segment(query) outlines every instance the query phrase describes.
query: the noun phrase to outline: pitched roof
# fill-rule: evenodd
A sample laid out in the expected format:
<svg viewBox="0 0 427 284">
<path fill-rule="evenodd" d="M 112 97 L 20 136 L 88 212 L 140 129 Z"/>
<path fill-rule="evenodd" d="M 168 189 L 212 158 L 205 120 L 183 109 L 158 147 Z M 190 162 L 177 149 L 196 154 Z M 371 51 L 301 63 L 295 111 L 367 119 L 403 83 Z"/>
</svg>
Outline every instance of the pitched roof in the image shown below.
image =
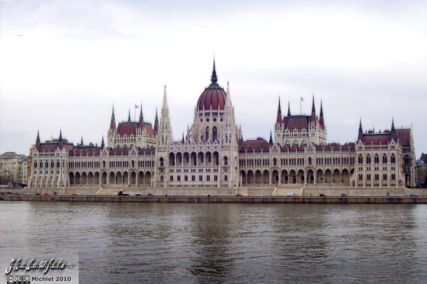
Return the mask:
<svg viewBox="0 0 427 284">
<path fill-rule="evenodd" d="M 133 134 L 134 135 L 136 135 L 136 132 L 139 127 L 139 123 L 137 122 L 120 122 L 117 128 L 117 132 L 122 136 L 126 135 L 129 136 Z M 144 122 L 144 124 L 143 128 L 145 129 L 149 136 L 154 136 L 154 131 L 151 125 L 151 123 L 148 123 Z"/>
<path fill-rule="evenodd" d="M 283 120 L 285 127 L 286 128 L 292 131 L 292 130 L 296 129 L 299 130 L 304 129 L 308 129 L 308 127 L 310 120 L 310 116 L 302 115 L 295 115 L 291 116 L 287 116 L 283 118 Z"/>
</svg>

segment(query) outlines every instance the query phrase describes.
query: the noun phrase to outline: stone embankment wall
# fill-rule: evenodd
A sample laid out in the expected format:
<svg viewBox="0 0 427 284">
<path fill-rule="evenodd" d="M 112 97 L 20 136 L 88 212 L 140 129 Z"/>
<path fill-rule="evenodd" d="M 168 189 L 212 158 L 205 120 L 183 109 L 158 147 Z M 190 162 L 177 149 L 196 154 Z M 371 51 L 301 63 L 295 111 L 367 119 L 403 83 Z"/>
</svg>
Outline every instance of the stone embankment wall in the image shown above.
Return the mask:
<svg viewBox="0 0 427 284">
<path fill-rule="evenodd" d="M 72 187 L 64 189 L 0 189 L 0 192 L 9 192 L 21 194 L 34 194 L 64 195 L 100 195 L 104 196 L 108 195 L 115 196 L 121 191 L 135 195 L 151 195 L 162 196 L 166 195 L 173 196 L 260 196 L 268 197 L 273 196 L 285 196 L 290 195 L 314 197 L 322 195 L 329 196 L 340 196 L 344 194 L 348 196 L 358 196 L 362 197 L 367 196 L 408 196 L 412 193 L 427 197 L 427 188 L 403 188 L 383 189 L 379 188 L 373 189 L 355 189 L 347 187 L 309 187 L 293 186 L 274 188 L 276 187 L 258 187 L 254 188 L 246 187 L 242 187 L 237 189 L 221 188 L 198 188 L 194 187 L 188 188 L 144 188 L 122 187 L 113 187 L 103 188 L 95 187 Z"/>
<path fill-rule="evenodd" d="M 300 196 L 294 197 L 272 196 L 267 197 L 257 196 L 168 196 L 118 196 L 86 195 L 17 195 L 0 195 L 0 201 L 25 201 L 56 202 L 129 202 L 152 203 L 255 203 L 259 204 L 286 203 L 325 204 L 427 204 L 427 197 L 422 197 L 415 198 L 407 197 L 331 197 L 314 197 Z"/>
</svg>

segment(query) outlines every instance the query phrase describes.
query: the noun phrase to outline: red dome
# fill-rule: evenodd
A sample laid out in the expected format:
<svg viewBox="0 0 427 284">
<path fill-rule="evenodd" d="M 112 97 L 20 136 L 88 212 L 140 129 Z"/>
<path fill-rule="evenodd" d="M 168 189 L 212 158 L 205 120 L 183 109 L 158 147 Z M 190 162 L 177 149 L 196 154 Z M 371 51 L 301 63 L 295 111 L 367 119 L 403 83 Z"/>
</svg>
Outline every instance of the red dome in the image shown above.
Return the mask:
<svg viewBox="0 0 427 284">
<path fill-rule="evenodd" d="M 218 84 L 214 83 L 212 83 L 209 87 L 208 86 L 200 96 L 198 100 L 197 106 L 198 110 L 224 110 L 224 108 L 226 97 L 226 93 L 223 88 L 221 88 Z"/>
<path fill-rule="evenodd" d="M 198 100 L 197 107 L 198 110 L 224 110 L 224 107 L 226 99 L 226 93 L 222 87 L 217 84 L 217 78 L 215 64 L 215 60 L 213 63 L 213 69 L 211 79 L 211 83 L 203 92 L 200 96 Z"/>
</svg>

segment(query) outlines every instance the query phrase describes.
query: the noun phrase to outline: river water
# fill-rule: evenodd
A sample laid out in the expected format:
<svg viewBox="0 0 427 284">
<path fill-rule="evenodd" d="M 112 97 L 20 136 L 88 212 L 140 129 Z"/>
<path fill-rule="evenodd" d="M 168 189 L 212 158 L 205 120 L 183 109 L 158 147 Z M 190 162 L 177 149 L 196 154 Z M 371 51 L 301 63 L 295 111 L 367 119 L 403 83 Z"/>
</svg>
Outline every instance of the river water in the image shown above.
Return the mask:
<svg viewBox="0 0 427 284">
<path fill-rule="evenodd" d="M 0 202 L 0 255 L 42 255 L 47 253 L 74 254 L 79 257 L 80 283 L 189 283 L 212 282 L 251 283 L 367 283 L 427 283 L 427 205 L 347 205 L 269 204 L 174 204 L 31 202 Z"/>
</svg>

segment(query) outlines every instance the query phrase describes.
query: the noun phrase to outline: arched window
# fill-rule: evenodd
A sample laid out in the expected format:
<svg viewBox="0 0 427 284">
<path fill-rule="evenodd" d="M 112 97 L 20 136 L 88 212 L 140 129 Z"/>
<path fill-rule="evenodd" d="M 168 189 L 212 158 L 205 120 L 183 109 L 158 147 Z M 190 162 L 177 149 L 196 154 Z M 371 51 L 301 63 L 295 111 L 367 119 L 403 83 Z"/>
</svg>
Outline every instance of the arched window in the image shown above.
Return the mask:
<svg viewBox="0 0 427 284">
<path fill-rule="evenodd" d="M 366 158 L 366 163 L 369 164 L 371 163 L 371 158 L 369 154 L 368 154 Z"/>
<path fill-rule="evenodd" d="M 164 165 L 164 160 L 162 156 L 159 160 L 160 164 L 160 167 L 163 167 Z"/>
<path fill-rule="evenodd" d="M 216 139 L 217 141 L 217 128 L 215 127 L 214 126 L 212 132 L 213 130 L 213 134 L 212 137 L 213 135 L 212 139 L 213 143 Z"/>
<path fill-rule="evenodd" d="M 312 165 L 312 159 L 310 156 L 308 159 L 308 164 L 311 165 Z"/>
<path fill-rule="evenodd" d="M 228 164 L 228 157 L 226 156 L 224 156 L 224 166 L 227 166 Z"/>
<path fill-rule="evenodd" d="M 383 164 L 387 164 L 388 160 L 387 162 L 387 155 L 385 154 L 384 153 L 383 158 L 382 160 Z"/>
<path fill-rule="evenodd" d="M 378 164 L 379 162 L 379 158 L 378 154 L 375 154 L 374 160 L 375 164 Z"/>
<path fill-rule="evenodd" d="M 391 158 L 391 162 L 393 165 L 396 161 L 396 159 L 394 154 L 392 154 Z"/>
<path fill-rule="evenodd" d="M 205 142 L 208 142 L 209 138 L 209 127 L 206 127 L 205 134 Z"/>
<path fill-rule="evenodd" d="M 363 156 L 361 155 L 359 155 L 358 159 L 358 163 L 361 164 L 363 164 Z"/>
</svg>

